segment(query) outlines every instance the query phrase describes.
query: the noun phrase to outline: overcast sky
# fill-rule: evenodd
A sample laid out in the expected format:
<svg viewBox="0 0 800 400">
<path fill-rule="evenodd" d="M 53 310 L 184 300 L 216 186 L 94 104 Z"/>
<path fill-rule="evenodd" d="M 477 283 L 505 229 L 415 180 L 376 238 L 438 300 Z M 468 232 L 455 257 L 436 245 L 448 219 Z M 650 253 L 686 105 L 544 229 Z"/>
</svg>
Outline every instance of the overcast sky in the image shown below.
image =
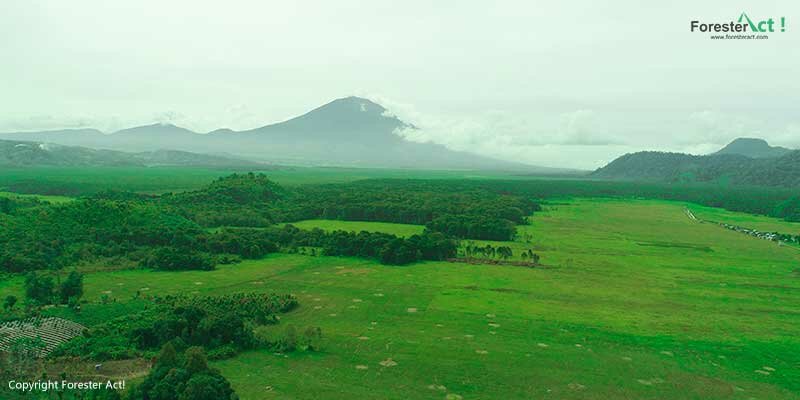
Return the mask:
<svg viewBox="0 0 800 400">
<path fill-rule="evenodd" d="M 421 127 L 410 139 L 443 143 L 449 147 L 540 165 L 594 169 L 622 153 L 644 149 L 706 153 L 739 136 L 762 137 L 775 144 L 800 147 L 800 2 L 796 1 L 572 1 L 244 1 L 49 1 L 9 0 L 0 5 L 0 131 L 34 130 L 71 127 L 94 127 L 106 131 L 157 121 L 170 122 L 202 132 L 224 127 L 243 130 L 287 119 L 334 99 L 357 94 L 377 101 L 401 118 Z M 689 32 L 690 20 L 728 23 L 744 11 L 754 20 L 786 17 L 786 32 L 771 33 L 768 40 L 710 40 L 709 34 Z"/>
</svg>

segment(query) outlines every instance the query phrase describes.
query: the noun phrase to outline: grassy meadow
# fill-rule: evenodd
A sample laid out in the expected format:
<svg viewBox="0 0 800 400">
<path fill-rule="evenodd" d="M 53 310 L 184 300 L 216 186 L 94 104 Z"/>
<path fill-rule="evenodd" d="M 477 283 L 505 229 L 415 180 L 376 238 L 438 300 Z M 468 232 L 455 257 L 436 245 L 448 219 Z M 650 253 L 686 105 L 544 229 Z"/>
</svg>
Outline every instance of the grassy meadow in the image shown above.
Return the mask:
<svg viewBox="0 0 800 400">
<path fill-rule="evenodd" d="M 794 222 L 789 222 L 782 219 L 725 210 L 719 208 L 707 207 L 696 205 L 690 205 L 689 207 L 696 217 L 703 220 L 714 222 L 730 224 L 766 232 L 776 232 L 795 235 L 800 234 L 800 223 Z"/>
<path fill-rule="evenodd" d="M 139 306 L 135 294 L 217 294 L 248 291 L 294 293 L 301 306 L 261 334 L 268 335 L 291 324 L 299 328 L 321 326 L 325 340 L 322 351 L 281 354 L 254 350 L 214 364 L 232 384 L 242 399 L 446 399 L 560 398 L 564 399 L 800 399 L 800 312 L 800 279 L 795 271 L 800 265 L 800 252 L 687 218 L 682 202 L 576 199 L 535 214 L 530 225 L 519 227 L 518 242 L 499 242 L 516 250 L 531 248 L 542 256 L 543 268 L 425 262 L 403 267 L 384 266 L 364 259 L 275 254 L 262 259 L 219 267 L 216 271 L 160 272 L 133 270 L 90 273 L 85 278 L 86 299 L 90 302 L 78 316 L 63 308 L 49 311 L 89 324 L 123 314 Z M 422 230 L 421 226 L 316 220 L 297 224 L 304 228 L 371 230 L 406 235 Z M 0 295 L 21 292 L 22 277 L 0 281 Z"/>
<path fill-rule="evenodd" d="M 424 230 L 424 226 L 416 225 L 395 223 L 350 221 L 332 220 L 303 220 L 305 221 L 293 222 L 292 225 L 302 229 L 309 229 L 318 228 L 327 231 L 341 230 L 358 232 L 362 231 L 387 233 L 402 237 L 408 237 L 417 234 L 421 234 Z"/>
</svg>

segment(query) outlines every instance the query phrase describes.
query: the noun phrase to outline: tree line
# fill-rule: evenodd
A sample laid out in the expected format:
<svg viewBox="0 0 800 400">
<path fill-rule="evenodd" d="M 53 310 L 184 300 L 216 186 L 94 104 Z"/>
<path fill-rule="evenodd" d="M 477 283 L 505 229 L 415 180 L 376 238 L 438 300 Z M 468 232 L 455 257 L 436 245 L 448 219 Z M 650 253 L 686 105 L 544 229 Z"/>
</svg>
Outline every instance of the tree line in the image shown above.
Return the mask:
<svg viewBox="0 0 800 400">
<path fill-rule="evenodd" d="M 169 343 L 183 349 L 193 346 L 203 347 L 213 359 L 228 358 L 243 350 L 264 346 L 271 347 L 276 344 L 262 342 L 254 334 L 252 325 L 273 325 L 278 323 L 277 314 L 288 312 L 297 306 L 297 301 L 293 296 L 261 293 L 238 293 L 229 295 L 210 297 L 169 296 L 146 303 L 143 310 L 135 314 L 115 319 L 93 327 L 83 336 L 62 345 L 52 352 L 53 357 L 81 357 L 98 361 L 124 359 L 145 356 Z"/>
</svg>

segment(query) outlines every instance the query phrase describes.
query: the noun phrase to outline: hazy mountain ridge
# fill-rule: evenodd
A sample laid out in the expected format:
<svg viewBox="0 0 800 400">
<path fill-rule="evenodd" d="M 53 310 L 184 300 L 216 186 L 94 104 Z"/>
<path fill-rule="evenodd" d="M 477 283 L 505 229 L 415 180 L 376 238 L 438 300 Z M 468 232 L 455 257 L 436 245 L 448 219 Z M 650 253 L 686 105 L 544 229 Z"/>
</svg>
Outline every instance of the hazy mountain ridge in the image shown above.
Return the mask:
<svg viewBox="0 0 800 400">
<path fill-rule="evenodd" d="M 520 163 L 498 160 L 470 153 L 451 150 L 440 144 L 410 142 L 396 133 L 401 129 L 414 129 L 414 127 L 389 114 L 384 107 L 364 98 L 348 97 L 335 100 L 289 120 L 249 130 L 237 131 L 222 128 L 203 134 L 169 124 L 154 124 L 126 129 L 109 134 L 90 129 L 37 132 L 21 132 L 0 134 L 0 139 L 26 140 L 122 151 L 151 151 L 159 149 L 170 149 L 201 153 L 226 153 L 249 159 L 277 163 L 307 165 L 442 169 L 487 169 L 532 172 L 560 172 L 566 170 L 532 166 Z"/>
<path fill-rule="evenodd" d="M 734 154 L 746 156 L 752 158 L 774 158 L 784 156 L 793 150 L 783 147 L 777 146 L 770 146 L 766 140 L 758 138 L 738 138 L 733 141 L 712 155 Z"/>
<path fill-rule="evenodd" d="M 718 152 L 708 155 L 699 156 L 680 153 L 673 153 L 646 151 L 623 155 L 605 166 L 593 172 L 590 176 L 599 178 L 672 182 L 700 182 L 727 183 L 741 185 L 800 187 L 800 150 L 791 150 L 778 157 L 761 156 L 756 159 L 753 154 L 766 154 L 750 152 L 751 156 L 733 153 L 736 151 L 743 151 L 741 147 L 728 145 L 725 152 Z M 758 147 L 763 150 L 763 146 Z"/>
<path fill-rule="evenodd" d="M 41 142 L 0 140 L 0 165 L 8 167 L 43 166 L 190 166 L 264 166 L 254 162 L 226 157 L 171 150 L 159 150 L 136 153 L 131 153 L 112 150 L 103 150 Z"/>
</svg>

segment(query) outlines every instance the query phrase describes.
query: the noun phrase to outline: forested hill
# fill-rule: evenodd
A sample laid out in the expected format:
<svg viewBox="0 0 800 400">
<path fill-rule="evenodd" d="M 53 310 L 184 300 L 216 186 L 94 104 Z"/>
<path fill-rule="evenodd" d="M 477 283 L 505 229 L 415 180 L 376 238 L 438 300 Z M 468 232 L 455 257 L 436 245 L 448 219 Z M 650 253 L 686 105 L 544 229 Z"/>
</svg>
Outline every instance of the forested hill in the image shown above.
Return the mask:
<svg viewBox="0 0 800 400">
<path fill-rule="evenodd" d="M 793 150 L 783 147 L 769 145 L 765 140 L 757 138 L 737 138 L 726 146 L 715 153 L 715 155 L 732 154 L 743 155 L 752 158 L 775 158 L 783 156 L 791 152 Z"/>
<path fill-rule="evenodd" d="M 591 177 L 611 179 L 671 182 L 698 182 L 764 186 L 800 187 L 800 151 L 793 150 L 780 157 L 764 158 L 755 158 L 734 154 L 717 154 L 702 156 L 697 156 L 679 153 L 653 152 L 640 152 L 624 155 L 592 173 Z"/>
<path fill-rule="evenodd" d="M 44 142 L 24 141 L 0 140 L 0 166 L 11 167 L 42 166 L 185 166 L 258 166 L 255 162 L 220 156 L 170 150 L 159 150 L 136 153 L 129 153 L 118 151 L 86 148 L 77 146 L 66 146 Z"/>
</svg>

